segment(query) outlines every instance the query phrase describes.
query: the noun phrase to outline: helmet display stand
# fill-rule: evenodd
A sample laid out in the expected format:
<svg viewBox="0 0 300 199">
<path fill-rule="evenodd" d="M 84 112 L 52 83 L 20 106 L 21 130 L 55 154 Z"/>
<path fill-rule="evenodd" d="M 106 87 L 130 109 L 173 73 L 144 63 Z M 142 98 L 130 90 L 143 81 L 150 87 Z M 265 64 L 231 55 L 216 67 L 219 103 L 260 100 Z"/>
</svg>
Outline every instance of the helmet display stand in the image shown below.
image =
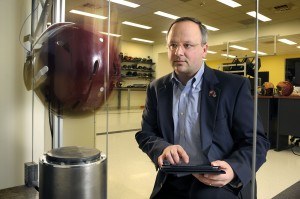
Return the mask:
<svg viewBox="0 0 300 199">
<path fill-rule="evenodd" d="M 34 186 L 39 189 L 39 198 L 43 199 L 66 198 L 70 198 L 79 199 L 83 198 L 90 199 L 96 198 L 107 199 L 107 160 L 106 155 L 97 149 L 77 146 L 63 146 L 63 115 L 77 111 L 81 114 L 82 110 L 87 111 L 94 110 L 93 107 L 99 107 L 104 103 L 106 92 L 110 92 L 112 88 L 112 81 L 107 81 L 103 74 L 107 74 L 104 67 L 110 68 L 113 65 L 106 59 L 110 46 L 109 40 L 104 37 L 99 40 L 99 36 L 80 27 L 73 23 L 63 23 L 65 20 L 65 0 L 46 0 L 45 2 L 38 0 L 32 0 L 31 37 L 31 51 L 28 55 L 24 67 L 24 80 L 27 91 L 32 89 L 34 102 L 35 93 L 41 100 L 45 106 L 49 106 L 49 116 L 50 130 L 52 134 L 52 149 L 41 156 L 39 160 L 39 177 L 38 182 L 31 183 L 34 179 L 27 180 L 27 185 Z M 82 38 L 82 45 L 80 49 L 92 55 L 82 57 L 93 57 L 92 64 L 90 62 L 74 67 L 76 63 L 84 63 L 77 60 L 69 60 L 69 65 L 62 61 L 69 57 L 80 57 L 81 51 L 72 54 L 72 50 L 78 48 L 73 41 L 75 38 L 79 44 L 78 38 Z M 51 9 L 52 11 L 51 26 L 46 29 L 46 22 Z M 43 10 L 39 18 L 35 12 L 38 7 L 41 2 Z M 65 74 L 69 74 L 75 70 L 79 71 L 67 80 Z M 63 43 L 63 38 L 68 38 L 68 36 L 74 39 L 69 42 Z M 33 105 L 32 120 L 34 124 L 34 107 Z M 66 93 L 70 88 L 74 88 L 72 92 Z M 113 56 L 117 51 L 111 51 Z M 95 51 L 99 54 L 99 56 L 95 56 Z M 93 43 L 97 48 L 91 47 Z M 77 84 L 72 84 L 75 79 Z M 64 44 L 70 44 L 68 47 Z"/>
</svg>

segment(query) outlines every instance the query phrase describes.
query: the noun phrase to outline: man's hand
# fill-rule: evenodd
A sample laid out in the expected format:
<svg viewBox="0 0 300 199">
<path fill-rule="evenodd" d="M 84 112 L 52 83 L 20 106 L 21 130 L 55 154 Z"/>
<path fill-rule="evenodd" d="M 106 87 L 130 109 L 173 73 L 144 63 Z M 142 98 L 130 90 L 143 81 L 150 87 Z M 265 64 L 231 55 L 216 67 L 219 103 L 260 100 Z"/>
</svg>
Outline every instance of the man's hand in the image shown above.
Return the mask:
<svg viewBox="0 0 300 199">
<path fill-rule="evenodd" d="M 231 167 L 227 162 L 218 160 L 211 163 L 212 166 L 218 166 L 227 173 L 225 174 L 203 174 L 193 174 L 198 180 L 205 184 L 210 186 L 221 187 L 225 186 L 227 184 L 232 181 L 235 176 L 235 175 Z"/>
<path fill-rule="evenodd" d="M 182 163 L 182 161 L 187 164 L 189 161 L 189 157 L 183 148 L 179 145 L 173 145 L 166 147 L 163 152 L 158 158 L 158 163 L 160 168 L 163 164 L 163 161 L 166 160 L 172 165 Z"/>
</svg>

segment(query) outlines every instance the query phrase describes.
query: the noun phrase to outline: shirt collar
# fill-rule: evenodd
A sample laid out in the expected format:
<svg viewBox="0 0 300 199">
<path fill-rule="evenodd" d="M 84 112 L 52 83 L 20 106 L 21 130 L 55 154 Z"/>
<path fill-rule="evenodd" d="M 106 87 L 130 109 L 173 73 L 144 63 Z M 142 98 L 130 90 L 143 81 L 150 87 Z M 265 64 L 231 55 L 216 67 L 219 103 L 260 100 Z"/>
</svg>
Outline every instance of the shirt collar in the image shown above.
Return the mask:
<svg viewBox="0 0 300 199">
<path fill-rule="evenodd" d="M 193 78 L 190 79 L 187 83 L 188 86 L 189 84 L 194 88 L 198 87 L 199 86 L 202 79 L 202 78 L 204 71 L 204 69 L 205 65 L 203 60 L 202 65 L 198 71 Z M 174 71 L 173 70 L 171 77 L 172 81 L 177 85 L 182 85 L 178 78 L 177 77 Z"/>
</svg>

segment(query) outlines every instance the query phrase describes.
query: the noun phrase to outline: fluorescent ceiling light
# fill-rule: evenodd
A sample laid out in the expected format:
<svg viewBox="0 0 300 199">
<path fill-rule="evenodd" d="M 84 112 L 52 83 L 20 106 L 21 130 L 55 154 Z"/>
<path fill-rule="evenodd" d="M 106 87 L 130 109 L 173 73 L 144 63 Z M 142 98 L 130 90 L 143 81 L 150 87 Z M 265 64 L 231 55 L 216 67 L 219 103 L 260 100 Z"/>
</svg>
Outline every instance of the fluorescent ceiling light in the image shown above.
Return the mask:
<svg viewBox="0 0 300 199">
<path fill-rule="evenodd" d="M 209 30 L 214 31 L 218 31 L 219 29 L 205 24 L 202 24 Z M 167 34 L 167 31 L 163 31 L 161 32 Z"/>
<path fill-rule="evenodd" d="M 258 19 L 264 22 L 273 20 L 269 18 L 259 13 L 258 12 L 257 18 L 258 16 Z M 247 12 L 247 14 L 255 18 L 256 18 L 256 11 L 250 11 L 252 12 Z"/>
<path fill-rule="evenodd" d="M 137 38 L 131 38 L 131 40 L 139 41 L 149 43 L 154 43 L 154 41 L 148 40 Z"/>
<path fill-rule="evenodd" d="M 171 14 L 160 11 L 156 11 L 155 13 L 154 11 L 154 14 L 162 16 L 167 18 L 174 19 L 174 20 L 180 17 Z"/>
<path fill-rule="evenodd" d="M 214 54 L 218 53 L 217 52 L 208 50 L 207 53 Z"/>
<path fill-rule="evenodd" d="M 218 31 L 219 29 L 205 24 L 202 24 L 209 30 L 214 31 Z"/>
<path fill-rule="evenodd" d="M 266 55 L 268 54 L 263 52 L 257 51 L 257 53 L 257 54 L 262 55 Z M 250 51 L 255 54 L 256 52 L 256 51 Z"/>
<path fill-rule="evenodd" d="M 231 45 L 228 47 L 230 47 L 241 50 L 247 50 L 249 49 L 241 46 L 235 45 Z"/>
<path fill-rule="evenodd" d="M 221 56 L 233 58 L 236 58 L 236 56 L 227 54 L 221 54 Z"/>
<path fill-rule="evenodd" d="M 290 40 L 286 39 L 278 39 L 278 41 L 279 41 L 286 44 L 291 45 L 293 45 L 298 44 Z"/>
<path fill-rule="evenodd" d="M 139 7 L 141 5 L 133 3 L 128 1 L 122 0 L 111 0 L 109 1 L 115 3 L 130 7 L 135 8 Z"/>
<path fill-rule="evenodd" d="M 107 17 L 103 16 L 90 13 L 77 10 L 72 10 L 68 12 L 72 13 L 82 15 L 95 18 L 102 19 L 107 19 Z"/>
<path fill-rule="evenodd" d="M 241 6 L 242 5 L 232 0 L 216 0 L 219 2 L 224 4 L 233 8 Z"/>
<path fill-rule="evenodd" d="M 106 35 L 108 35 L 116 37 L 120 37 L 122 35 L 110 33 L 104 32 L 99 32 Z"/>
<path fill-rule="evenodd" d="M 126 21 L 122 22 L 122 24 L 123 24 L 136 27 L 146 29 L 151 29 L 152 27 L 147 26 L 139 24 Z"/>
</svg>

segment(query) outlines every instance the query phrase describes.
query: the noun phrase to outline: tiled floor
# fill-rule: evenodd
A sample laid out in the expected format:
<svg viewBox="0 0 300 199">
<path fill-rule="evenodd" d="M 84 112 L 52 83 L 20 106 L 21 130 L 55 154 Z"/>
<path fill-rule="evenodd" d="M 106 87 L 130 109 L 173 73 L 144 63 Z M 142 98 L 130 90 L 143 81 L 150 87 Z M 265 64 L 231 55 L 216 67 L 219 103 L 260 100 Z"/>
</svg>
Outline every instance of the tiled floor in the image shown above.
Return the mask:
<svg viewBox="0 0 300 199">
<path fill-rule="evenodd" d="M 108 159 L 108 199 L 148 199 L 154 183 L 156 173 L 153 165 L 148 157 L 139 149 L 134 137 L 136 131 L 130 131 L 130 129 L 136 129 L 140 128 L 140 125 L 142 110 L 125 110 L 123 111 L 110 111 L 108 115 L 108 131 L 127 131 L 122 133 L 114 133 L 106 137 L 106 135 L 98 135 L 96 138 L 96 147 L 106 152 Z M 270 150 L 267 156 L 267 161 L 258 172 L 256 177 L 258 186 L 258 199 L 270 199 L 296 182 L 300 180 L 300 157 L 295 155 L 289 150 L 278 152 Z M 98 120 L 102 123 L 96 123 L 97 129 L 97 133 L 106 132 L 106 122 L 102 119 L 106 117 L 106 113 L 102 112 L 98 114 Z M 108 138 L 108 147 L 106 150 L 106 138 Z M 300 150 L 297 148 L 298 154 L 300 154 Z"/>
</svg>

